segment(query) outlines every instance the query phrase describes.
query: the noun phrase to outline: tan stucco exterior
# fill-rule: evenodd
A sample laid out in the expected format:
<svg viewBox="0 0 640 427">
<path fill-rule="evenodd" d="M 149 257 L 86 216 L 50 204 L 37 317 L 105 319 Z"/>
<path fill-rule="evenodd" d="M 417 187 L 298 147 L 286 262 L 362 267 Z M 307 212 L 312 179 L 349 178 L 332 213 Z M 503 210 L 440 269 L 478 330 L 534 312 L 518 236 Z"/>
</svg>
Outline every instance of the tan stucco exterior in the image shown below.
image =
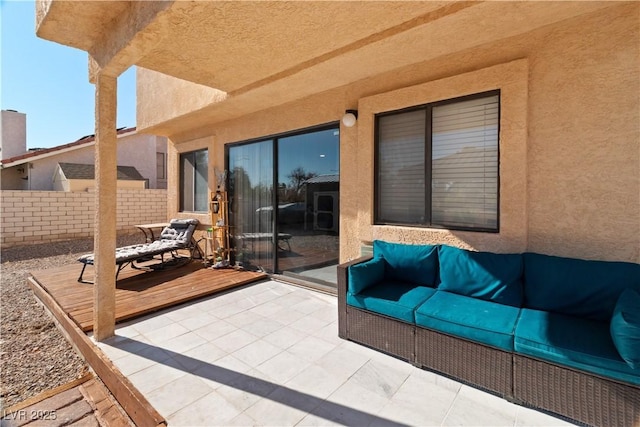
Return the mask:
<svg viewBox="0 0 640 427">
<path fill-rule="evenodd" d="M 116 76 L 130 65 L 138 65 L 137 130 L 168 136 L 168 208 L 170 216 L 195 216 L 179 212 L 179 153 L 209 148 L 209 190 L 215 189 L 214 169 L 224 167 L 224 145 L 339 121 L 346 108 L 360 110 L 356 127 L 340 129 L 341 178 L 340 259 L 344 261 L 359 256 L 361 243 L 376 239 L 418 243 L 447 243 L 462 247 L 500 252 L 527 251 L 582 258 L 640 262 L 640 2 L 577 1 L 515 2 L 119 2 L 115 8 L 102 2 L 82 2 L 75 12 L 72 2 L 38 0 L 37 31 L 39 36 L 88 51 L 90 55 L 90 79 L 97 82 L 100 76 Z M 499 233 L 463 232 L 425 228 L 373 225 L 374 183 L 374 114 L 492 89 L 501 89 Z M 207 224 L 208 214 L 196 217 Z"/>
<path fill-rule="evenodd" d="M 359 117 L 356 128 L 341 128 L 341 260 L 358 256 L 362 242 L 378 239 L 408 242 L 446 243 L 469 248 L 502 252 L 529 251 L 594 259 L 640 261 L 640 136 L 639 77 L 639 13 L 637 4 L 628 4 L 592 13 L 517 36 L 484 45 L 479 48 L 450 54 L 433 61 L 425 61 L 349 85 L 235 119 L 212 124 L 205 130 L 213 136 L 175 143 L 175 153 L 209 147 L 211 166 L 224 167 L 224 144 L 280 133 L 338 120 L 345 109 L 358 107 Z M 457 232 L 437 229 L 381 226 L 373 226 L 373 114 L 497 88 L 501 89 L 500 204 L 500 233 Z M 170 176 L 169 187 L 178 190 L 176 169 Z M 177 192 L 168 208 L 177 213 Z"/>
</svg>

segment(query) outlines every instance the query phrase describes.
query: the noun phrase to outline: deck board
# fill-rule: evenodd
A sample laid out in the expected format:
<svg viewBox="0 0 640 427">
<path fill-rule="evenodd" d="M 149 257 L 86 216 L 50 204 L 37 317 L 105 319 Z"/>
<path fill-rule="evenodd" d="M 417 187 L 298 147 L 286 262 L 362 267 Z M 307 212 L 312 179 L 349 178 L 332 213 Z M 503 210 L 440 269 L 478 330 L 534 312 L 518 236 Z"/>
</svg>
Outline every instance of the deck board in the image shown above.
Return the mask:
<svg viewBox="0 0 640 427">
<path fill-rule="evenodd" d="M 238 271 L 231 269 L 214 270 L 205 268 L 197 261 L 184 266 L 162 271 L 145 272 L 126 268 L 121 272 L 116 285 L 116 323 L 153 312 L 164 308 L 235 287 L 244 285 L 266 278 L 266 274 L 258 272 Z M 93 285 L 76 282 L 82 266 L 78 263 L 45 270 L 31 272 L 31 276 L 56 302 L 69 317 L 85 332 L 93 330 Z M 93 280 L 92 271 L 87 271 L 85 275 L 87 280 Z"/>
</svg>

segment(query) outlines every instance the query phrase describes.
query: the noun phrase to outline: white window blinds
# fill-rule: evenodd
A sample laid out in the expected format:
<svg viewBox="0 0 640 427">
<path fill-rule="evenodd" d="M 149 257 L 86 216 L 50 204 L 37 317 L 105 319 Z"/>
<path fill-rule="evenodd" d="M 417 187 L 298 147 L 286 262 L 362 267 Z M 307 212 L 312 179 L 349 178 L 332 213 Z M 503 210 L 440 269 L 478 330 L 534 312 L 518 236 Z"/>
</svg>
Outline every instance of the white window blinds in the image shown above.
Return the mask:
<svg viewBox="0 0 640 427">
<path fill-rule="evenodd" d="M 432 114 L 432 223 L 452 226 L 478 228 L 495 228 L 497 223 L 498 161 L 498 138 L 499 96 L 487 97 L 433 107 Z"/>
<path fill-rule="evenodd" d="M 419 109 L 380 116 L 377 123 L 377 178 L 376 223 L 423 224 L 459 229 L 498 230 L 498 206 L 499 176 L 498 172 L 499 92 L 493 92 L 463 99 L 427 105 Z"/>
<path fill-rule="evenodd" d="M 378 210 L 379 220 L 387 222 L 398 222 L 410 224 L 419 224 L 425 222 L 425 142 L 426 114 L 425 109 L 411 112 L 383 117 L 379 118 L 378 161 Z"/>
</svg>

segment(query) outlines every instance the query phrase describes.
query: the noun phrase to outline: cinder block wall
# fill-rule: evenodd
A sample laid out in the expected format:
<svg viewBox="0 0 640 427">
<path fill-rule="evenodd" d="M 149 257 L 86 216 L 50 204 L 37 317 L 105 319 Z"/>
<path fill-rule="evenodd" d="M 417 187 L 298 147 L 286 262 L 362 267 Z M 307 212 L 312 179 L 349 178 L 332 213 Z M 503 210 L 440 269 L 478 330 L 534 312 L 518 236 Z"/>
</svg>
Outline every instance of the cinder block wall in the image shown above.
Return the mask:
<svg viewBox="0 0 640 427">
<path fill-rule="evenodd" d="M 7 190 L 0 193 L 0 244 L 4 247 L 27 244 L 52 242 L 93 236 L 94 228 L 94 204 L 95 192 L 12 191 Z M 135 224 L 162 222 L 167 221 L 167 190 L 145 190 L 119 189 L 117 197 L 117 229 L 120 234 L 136 232 Z"/>
</svg>

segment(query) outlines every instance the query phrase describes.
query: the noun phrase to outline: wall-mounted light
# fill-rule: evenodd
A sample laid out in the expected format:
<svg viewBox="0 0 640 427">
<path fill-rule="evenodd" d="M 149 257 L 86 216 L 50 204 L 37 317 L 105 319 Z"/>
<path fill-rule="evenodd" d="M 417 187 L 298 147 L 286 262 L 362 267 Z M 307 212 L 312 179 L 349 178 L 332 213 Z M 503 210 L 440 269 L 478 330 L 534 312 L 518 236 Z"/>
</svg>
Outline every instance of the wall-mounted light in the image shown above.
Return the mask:
<svg viewBox="0 0 640 427">
<path fill-rule="evenodd" d="M 25 168 L 21 166 L 16 169 L 19 174 L 24 174 L 25 170 Z"/>
<path fill-rule="evenodd" d="M 358 110 L 349 109 L 344 112 L 346 113 L 342 116 L 342 122 L 345 127 L 352 127 L 355 125 L 358 115 Z"/>
</svg>

